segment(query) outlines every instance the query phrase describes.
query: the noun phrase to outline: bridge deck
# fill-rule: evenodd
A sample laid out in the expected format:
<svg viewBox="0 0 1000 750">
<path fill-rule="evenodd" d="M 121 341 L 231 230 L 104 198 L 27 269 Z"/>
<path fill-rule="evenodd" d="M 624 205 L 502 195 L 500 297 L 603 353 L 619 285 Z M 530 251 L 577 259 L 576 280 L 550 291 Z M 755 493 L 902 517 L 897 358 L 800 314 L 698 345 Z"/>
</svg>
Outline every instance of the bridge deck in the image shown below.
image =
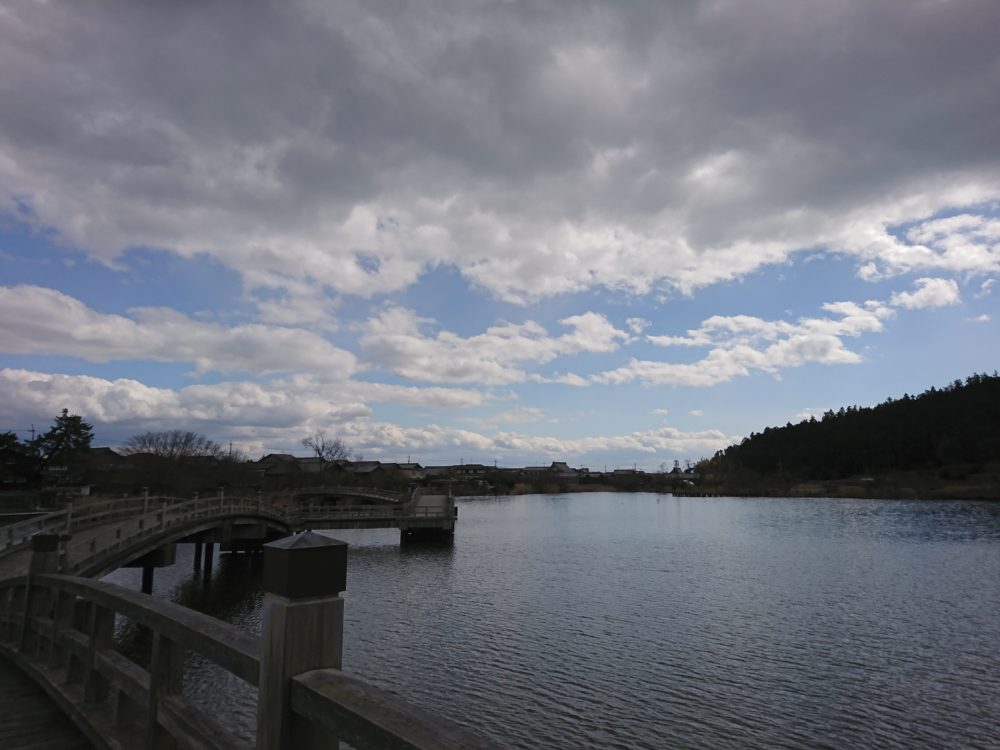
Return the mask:
<svg viewBox="0 0 1000 750">
<path fill-rule="evenodd" d="M 0 748 L 7 750 L 71 750 L 94 747 L 42 689 L 9 660 L 0 657 Z"/>
</svg>

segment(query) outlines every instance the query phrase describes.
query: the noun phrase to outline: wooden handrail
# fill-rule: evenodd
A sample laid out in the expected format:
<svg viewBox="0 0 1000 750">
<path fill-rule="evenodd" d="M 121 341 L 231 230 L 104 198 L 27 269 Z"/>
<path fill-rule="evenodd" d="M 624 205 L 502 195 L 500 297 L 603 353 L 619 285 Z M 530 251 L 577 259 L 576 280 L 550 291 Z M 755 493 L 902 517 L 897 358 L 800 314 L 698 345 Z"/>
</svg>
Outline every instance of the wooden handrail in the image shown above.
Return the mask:
<svg viewBox="0 0 1000 750">
<path fill-rule="evenodd" d="M 58 553 L 51 545 L 34 549 L 30 575 L 0 580 L 0 654 L 7 656 L 43 686 L 87 734 L 107 746 L 138 747 L 180 746 L 229 750 L 252 747 L 181 695 L 185 652 L 195 652 L 260 690 L 257 735 L 262 749 L 287 748 L 311 750 L 329 746 L 330 737 L 344 739 L 359 750 L 393 747 L 414 750 L 450 750 L 498 747 L 445 718 L 436 716 L 337 668 L 304 666 L 287 673 L 287 665 L 315 659 L 310 654 L 328 653 L 317 661 L 340 666 L 339 646 L 330 657 L 329 644 L 343 635 L 343 602 L 337 588 L 323 592 L 266 594 L 263 635 L 257 637 L 219 619 L 109 583 L 50 573 Z M 118 615 L 149 630 L 153 637 L 153 652 L 148 666 L 138 665 L 116 650 L 112 633 Z M 278 564 L 311 565 L 316 541 L 298 546 L 293 538 L 281 548 L 284 555 L 307 554 L 299 561 Z M 268 575 L 269 558 L 265 556 L 265 582 L 285 580 Z M 343 548 L 345 544 L 328 540 L 321 543 Z M 327 576 L 314 585 L 328 587 Z"/>
<path fill-rule="evenodd" d="M 185 652 L 195 652 L 252 685 L 258 684 L 260 668 L 260 639 L 216 618 L 108 583 L 60 575 L 33 575 L 0 581 L 0 649 L 47 689 L 90 736 L 97 734 L 106 746 L 162 746 L 165 736 L 192 747 L 236 748 L 249 746 L 180 694 Z M 148 667 L 140 667 L 116 651 L 112 636 L 117 615 L 148 628 L 153 633 L 153 657 Z M 108 711 L 119 717 L 111 723 L 101 717 Z M 123 713 L 122 702 L 131 703 L 131 710 Z"/>
<path fill-rule="evenodd" d="M 190 650 L 204 655 L 228 671 L 254 686 L 258 684 L 259 674 L 260 642 L 258 638 L 225 622 L 170 601 L 158 599 L 106 582 L 65 575 L 43 575 L 34 577 L 33 584 L 93 602 L 153 631 L 162 633 Z"/>
<path fill-rule="evenodd" d="M 339 738 L 358 750 L 381 750 L 388 748 L 403 750 L 467 750 L 471 748 L 500 748 L 498 744 L 487 741 L 447 719 L 416 708 L 397 695 L 335 668 L 309 671 L 291 679 L 291 706 L 294 713 L 337 734 Z"/>
</svg>

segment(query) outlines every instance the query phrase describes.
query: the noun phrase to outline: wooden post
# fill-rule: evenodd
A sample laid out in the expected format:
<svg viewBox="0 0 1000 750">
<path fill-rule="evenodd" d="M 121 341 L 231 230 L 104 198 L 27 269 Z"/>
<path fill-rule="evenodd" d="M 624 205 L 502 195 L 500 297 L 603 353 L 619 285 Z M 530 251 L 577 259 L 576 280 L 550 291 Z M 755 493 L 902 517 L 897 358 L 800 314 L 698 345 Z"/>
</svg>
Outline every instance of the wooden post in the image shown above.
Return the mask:
<svg viewBox="0 0 1000 750">
<path fill-rule="evenodd" d="M 194 571 L 200 571 L 202 566 L 202 542 L 195 542 L 194 556 L 194 560 L 193 567 Z"/>
<path fill-rule="evenodd" d="M 38 534 L 31 536 L 31 555 L 28 568 L 28 575 L 18 641 L 20 652 L 33 652 L 38 640 L 33 636 L 32 619 L 47 609 L 49 600 L 49 592 L 38 587 L 33 580 L 36 575 L 57 573 L 59 563 L 59 546 L 60 536 L 56 534 Z"/>
<path fill-rule="evenodd" d="M 81 598 L 75 598 L 71 618 L 72 628 L 81 632 L 87 632 L 90 621 L 90 611 L 96 605 Z M 67 663 L 66 680 L 67 684 L 79 682 L 84 678 L 86 667 L 86 660 L 72 651 L 67 652 L 68 659 Z"/>
<path fill-rule="evenodd" d="M 214 545 L 213 542 L 206 542 L 204 549 L 205 552 L 204 557 L 204 577 L 209 578 L 212 573 L 214 549 Z"/>
<path fill-rule="evenodd" d="M 96 664 L 97 656 L 100 652 L 113 646 L 115 615 L 114 611 L 94 603 L 90 608 L 89 629 L 89 645 L 83 678 L 84 694 L 84 701 L 91 703 L 99 702 L 107 698 L 109 681 L 99 671 Z"/>
<path fill-rule="evenodd" d="M 150 595 L 153 593 L 153 588 L 154 572 L 155 568 L 151 565 L 145 565 L 142 569 L 141 592 Z"/>
<path fill-rule="evenodd" d="M 149 671 L 150 675 L 150 683 L 146 715 L 146 740 L 145 747 L 151 750 L 171 750 L 177 746 L 175 740 L 159 723 L 158 718 L 160 701 L 164 697 L 181 694 L 184 656 L 183 648 L 177 643 L 158 632 L 154 634 L 152 654 Z"/>
<path fill-rule="evenodd" d="M 57 596 L 55 607 L 53 626 L 51 637 L 48 664 L 51 669 L 67 667 L 66 649 L 60 642 L 60 634 L 72 626 L 76 603 L 76 596 L 70 593 L 60 592 Z"/>
<path fill-rule="evenodd" d="M 347 544 L 312 532 L 307 532 L 264 545 L 263 583 L 266 593 L 264 602 L 258 706 L 257 750 L 278 750 L 288 748 L 338 747 L 337 738 L 301 719 L 297 720 L 290 708 L 290 678 L 307 670 L 342 667 L 344 601 L 339 595 L 346 587 L 346 566 Z"/>
</svg>

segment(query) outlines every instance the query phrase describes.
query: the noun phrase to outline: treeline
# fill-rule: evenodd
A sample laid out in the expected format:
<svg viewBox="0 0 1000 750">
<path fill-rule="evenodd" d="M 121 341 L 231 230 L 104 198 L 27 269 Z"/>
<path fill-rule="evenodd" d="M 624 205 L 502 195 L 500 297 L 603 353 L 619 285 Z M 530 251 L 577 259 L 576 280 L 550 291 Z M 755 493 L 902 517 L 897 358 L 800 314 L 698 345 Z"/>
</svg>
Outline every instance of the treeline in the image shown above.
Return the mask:
<svg viewBox="0 0 1000 750">
<path fill-rule="evenodd" d="M 899 399 L 890 398 L 874 407 L 853 406 L 826 412 L 821 419 L 812 418 L 795 425 L 765 429 L 718 453 L 700 468 L 705 471 L 723 475 L 747 470 L 767 475 L 784 475 L 805 480 L 841 479 L 865 475 L 881 475 L 891 472 L 933 469 L 951 471 L 958 475 L 979 470 L 987 463 L 1000 461 L 1000 375 L 973 374 L 964 381 L 957 380 L 941 389 L 932 388 L 916 396 L 905 394 Z"/>
</svg>

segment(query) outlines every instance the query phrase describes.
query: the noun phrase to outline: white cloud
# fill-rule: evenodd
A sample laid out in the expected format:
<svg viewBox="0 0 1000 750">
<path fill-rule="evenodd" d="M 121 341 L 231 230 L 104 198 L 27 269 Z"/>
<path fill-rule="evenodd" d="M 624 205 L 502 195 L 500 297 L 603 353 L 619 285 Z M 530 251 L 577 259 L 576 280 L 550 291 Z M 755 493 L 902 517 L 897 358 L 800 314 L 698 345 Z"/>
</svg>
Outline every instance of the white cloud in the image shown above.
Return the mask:
<svg viewBox="0 0 1000 750">
<path fill-rule="evenodd" d="M 0 403 L 0 419 L 16 425 L 38 413 L 56 413 L 64 407 L 98 425 L 99 441 L 106 444 L 112 434 L 123 442 L 128 435 L 148 429 L 192 428 L 219 440 L 233 440 L 235 445 L 256 455 L 266 450 L 298 450 L 300 439 L 317 428 L 332 429 L 354 449 L 370 457 L 397 457 L 403 453 L 442 456 L 442 460 L 453 461 L 456 454 L 505 457 L 517 463 L 526 457 L 544 455 L 552 459 L 581 461 L 620 452 L 649 455 L 666 452 L 682 455 L 707 455 L 737 439 L 715 430 L 685 432 L 672 428 L 607 436 L 592 436 L 574 439 L 503 432 L 491 435 L 429 423 L 419 427 L 408 427 L 372 420 L 373 411 L 363 403 L 331 399 L 330 389 L 309 378 L 297 377 L 264 385 L 242 382 L 191 386 L 178 390 L 150 387 L 130 379 L 107 380 L 88 376 L 57 375 L 5 368 L 0 371 L 0 385 L 9 397 Z M 527 422 L 545 418 L 542 409 L 525 407 L 496 415 L 491 424 Z"/>
<path fill-rule="evenodd" d="M 658 408 L 651 411 L 651 414 L 665 417 L 669 415 L 669 410 L 665 408 Z"/>
<path fill-rule="evenodd" d="M 543 376 L 536 374 L 532 375 L 528 378 L 530 382 L 545 383 L 552 383 L 572 386 L 575 387 L 586 387 L 591 384 L 587 379 L 577 374 L 571 373 L 561 374 L 557 373 L 550 376 Z"/>
<path fill-rule="evenodd" d="M 857 337 L 863 333 L 883 331 L 883 321 L 892 316 L 893 311 L 881 302 L 869 301 L 861 305 L 851 302 L 827 303 L 823 309 L 840 317 L 803 318 L 795 322 L 765 320 L 752 316 L 713 316 L 705 320 L 699 328 L 690 330 L 683 336 L 648 335 L 648 342 L 667 347 L 710 347 L 708 355 L 692 364 L 632 359 L 627 365 L 591 376 L 593 383 L 622 384 L 637 381 L 648 384 L 668 384 L 692 386 L 710 386 L 758 371 L 773 373 L 808 363 L 835 364 L 860 362 L 861 356 L 845 347 L 842 337 Z"/>
<path fill-rule="evenodd" d="M 234 430 L 243 433 L 274 434 L 286 428 L 306 434 L 313 428 L 367 422 L 374 412 L 366 402 L 393 402 L 433 408 L 462 408 L 482 404 L 483 396 L 478 392 L 458 389 L 406 387 L 345 381 L 332 388 L 328 381 L 303 375 L 257 383 L 240 381 L 193 385 L 178 389 L 152 387 L 132 379 L 121 378 L 113 380 L 83 375 L 52 374 L 16 369 L 2 369 L 0 380 L 5 397 L 0 403 L 0 415 L 6 423 L 18 424 L 40 413 L 56 413 L 64 407 L 107 426 L 132 426 L 138 429 L 198 428 L 211 433 Z"/>
<path fill-rule="evenodd" d="M 404 289 L 429 269 L 448 264 L 497 297 L 516 302 L 599 287 L 635 294 L 697 289 L 819 247 L 857 257 L 863 277 L 936 269 L 971 274 L 998 272 L 997 221 L 980 208 L 1000 197 L 995 134 L 981 123 L 997 120 L 995 77 L 1000 6 L 990 1 L 943 4 L 898 0 L 820 4 L 804 15 L 795 3 L 734 3 L 523 6 L 519 4 L 378 6 L 347 1 L 334 6 L 293 0 L 278 4 L 198 4 L 182 8 L 143 3 L 127 9 L 100 3 L 21 3 L 6 8 L 0 34 L 0 69 L 19 71 L 8 80 L 0 120 L 0 203 L 11 214 L 109 262 L 133 247 L 157 247 L 189 257 L 204 252 L 241 274 L 249 290 L 373 295 Z M 269 322 L 323 324 L 322 308 L 292 302 L 285 310 L 264 299 L 260 310 Z M 927 147 L 947 132 L 949 148 Z M 933 218 L 959 207 L 960 216 Z"/>
<path fill-rule="evenodd" d="M 972 319 L 973 322 L 982 322 L 984 323 L 992 321 L 990 315 L 986 314 L 982 314 Z"/>
<path fill-rule="evenodd" d="M 632 333 L 637 335 L 642 333 L 651 323 L 650 321 L 639 317 L 631 317 L 626 320 L 626 325 Z"/>
<path fill-rule="evenodd" d="M 708 455 L 736 441 L 738 437 L 728 436 L 716 430 L 685 432 L 669 427 L 655 430 L 634 432 L 625 435 L 607 436 L 597 436 L 569 439 L 550 437 L 527 436 L 513 433 L 502 433 L 495 439 L 495 449 L 528 455 L 544 455 L 551 458 L 591 455 L 620 451 L 647 455 L 664 452 L 686 455 Z"/>
<path fill-rule="evenodd" d="M 492 417 L 491 421 L 497 424 L 520 424 L 531 423 L 541 421 L 547 418 L 544 410 L 534 407 L 523 407 L 521 408 L 499 413 Z"/>
<path fill-rule="evenodd" d="M 694 409 L 690 411 L 689 410 L 689 415 L 692 416 L 699 417 L 703 416 L 703 410 L 699 409 Z"/>
<path fill-rule="evenodd" d="M 616 328 L 602 315 L 590 312 L 565 318 L 560 322 L 571 330 L 560 336 L 552 336 L 540 325 L 531 321 L 519 324 L 498 323 L 481 334 L 465 338 L 442 330 L 431 336 L 420 330 L 434 323 L 402 308 L 391 308 L 367 323 L 360 341 L 367 361 L 390 370 L 407 379 L 445 383 L 479 383 L 497 385 L 522 382 L 529 378 L 519 363 L 547 363 L 559 356 L 588 352 L 607 352 L 615 350 L 620 342 L 629 338 L 627 333 Z"/>
<path fill-rule="evenodd" d="M 992 290 L 996 283 L 996 279 L 991 278 L 982 282 L 980 286 L 980 291 L 976 295 L 977 298 L 982 298 L 991 294 Z"/>
<path fill-rule="evenodd" d="M 893 305 L 910 309 L 916 309 L 954 305 L 959 303 L 961 299 L 957 283 L 952 279 L 929 278 L 921 278 L 916 280 L 915 285 L 917 289 L 913 292 L 900 292 L 892 295 L 891 301 Z"/>
<path fill-rule="evenodd" d="M 255 324 L 228 327 L 194 320 L 174 310 L 162 308 L 138 308 L 131 311 L 132 317 L 99 313 L 75 299 L 55 290 L 34 286 L 22 285 L 13 287 L 0 287 L 0 318 L 6 322 L 0 330 L 0 350 L 13 354 L 66 355 L 80 357 L 93 362 L 142 359 L 165 362 L 193 363 L 196 373 L 250 373 L 258 375 L 295 371 L 307 371 L 336 379 L 349 377 L 358 368 L 354 355 L 330 344 L 320 336 L 305 330 Z"/>
</svg>

